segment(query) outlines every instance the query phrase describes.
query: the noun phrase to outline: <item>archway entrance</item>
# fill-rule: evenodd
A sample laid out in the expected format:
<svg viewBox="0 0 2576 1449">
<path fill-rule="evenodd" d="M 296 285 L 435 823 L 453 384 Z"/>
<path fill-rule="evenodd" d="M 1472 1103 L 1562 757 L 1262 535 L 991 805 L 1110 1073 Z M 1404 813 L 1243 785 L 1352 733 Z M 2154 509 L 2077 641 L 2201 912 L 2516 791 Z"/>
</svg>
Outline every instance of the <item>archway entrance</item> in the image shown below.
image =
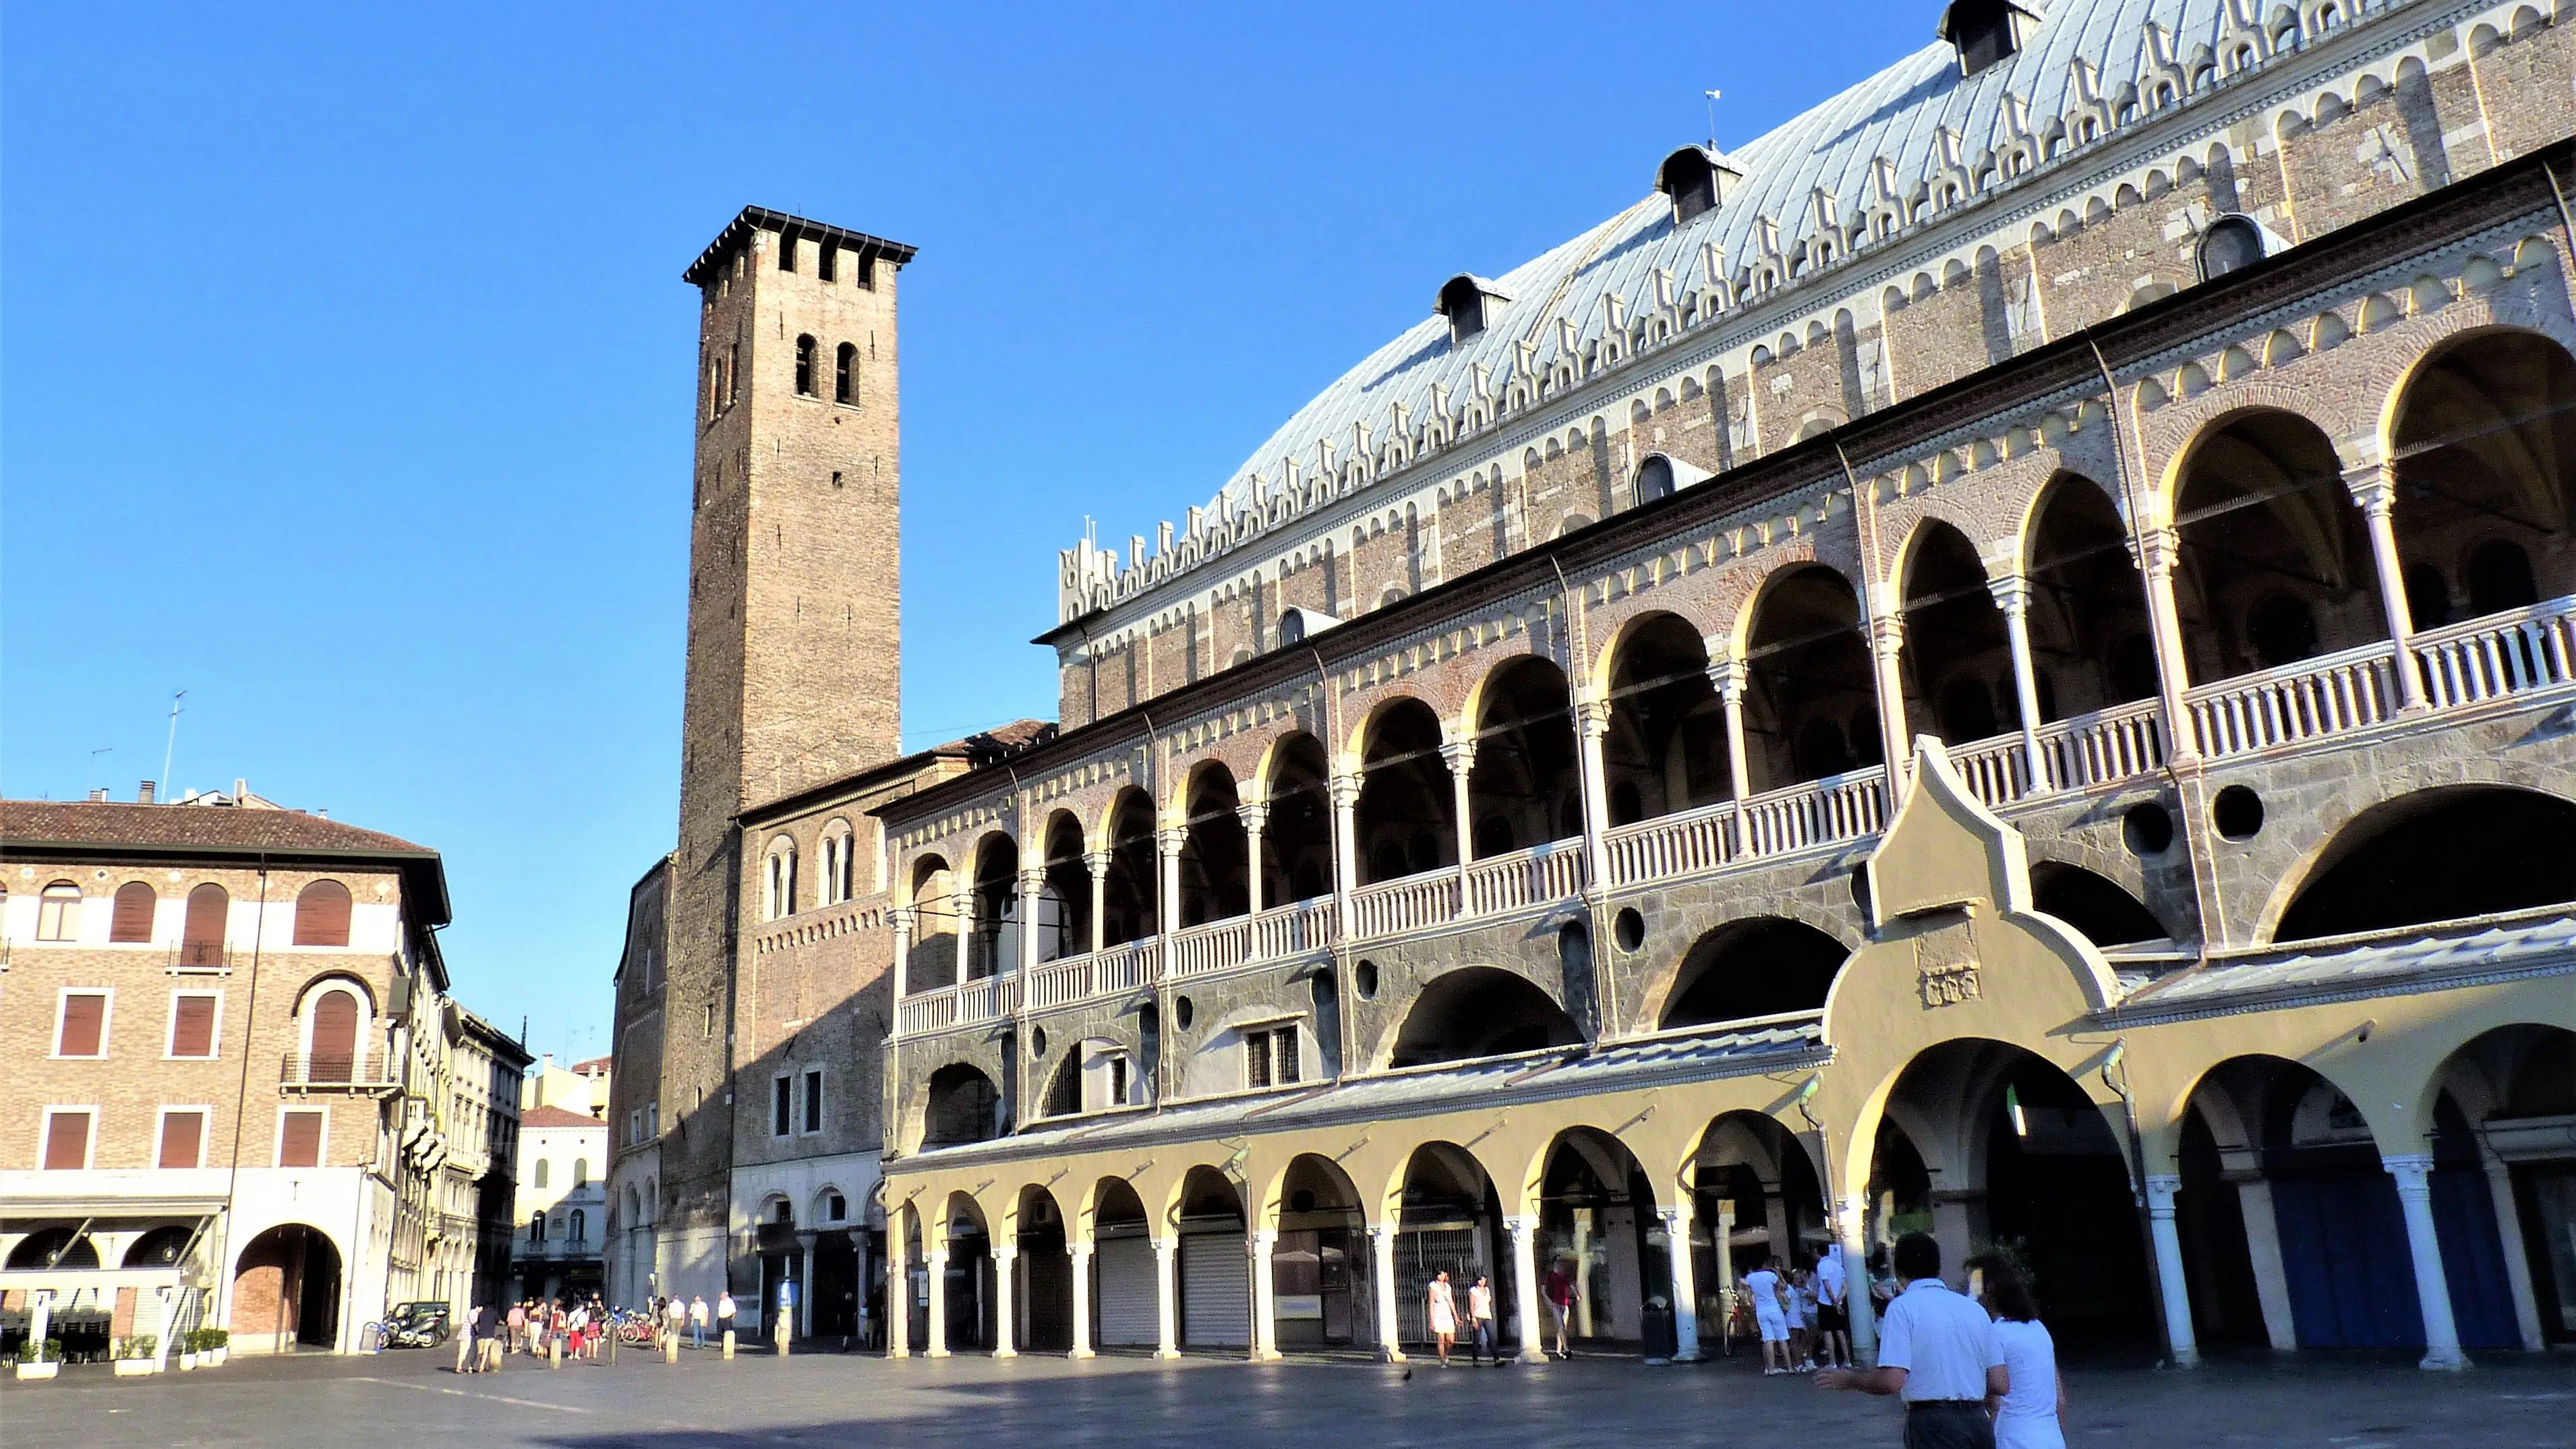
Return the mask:
<svg viewBox="0 0 2576 1449">
<path fill-rule="evenodd" d="M 1739 1111 L 1721 1115 L 1708 1125 L 1692 1164 L 1692 1252 L 1702 1340 L 1720 1340 L 1732 1333 L 1750 1338 L 1756 1329 L 1748 1306 L 1741 1324 L 1731 1322 L 1727 1311 L 1733 1285 L 1775 1255 L 1799 1265 L 1813 1258 L 1830 1237 L 1821 1181 L 1805 1144 L 1775 1119 L 1759 1112 Z"/>
<path fill-rule="evenodd" d="M 277 1352 L 299 1347 L 330 1348 L 336 1345 L 339 1323 L 341 1264 L 339 1250 L 323 1232 L 300 1223 L 271 1228 L 254 1238 L 238 1259 L 230 1311 L 229 1331 L 254 1343 L 265 1338 Z"/>
<path fill-rule="evenodd" d="M 1272 1254 L 1275 1342 L 1280 1349 L 1346 1347 L 1369 1341 L 1373 1318 L 1364 1265 L 1369 1255 L 1358 1191 L 1347 1175 L 1327 1158 L 1307 1153 L 1290 1161 L 1279 1190 L 1277 1239 Z"/>
<path fill-rule="evenodd" d="M 1432 1345 L 1428 1322 L 1428 1288 L 1440 1272 L 1448 1272 L 1460 1307 L 1467 1302 L 1466 1288 L 1480 1272 L 1493 1277 L 1497 1312 L 1509 1317 L 1517 1300 L 1503 1267 L 1499 1230 L 1501 1214 L 1499 1198 L 1491 1178 L 1472 1154 L 1452 1142 L 1431 1142 L 1415 1149 L 1407 1163 L 1399 1194 L 1390 1282 L 1397 1342 L 1408 1349 Z"/>
<path fill-rule="evenodd" d="M 992 1304 L 993 1269 L 990 1236 L 980 1211 L 970 1197 L 956 1193 L 938 1225 L 947 1248 L 943 1308 L 947 1348 L 954 1351 L 988 1351 L 994 1346 Z"/>
<path fill-rule="evenodd" d="M 1652 1186 L 1637 1159 L 1617 1139 L 1596 1129 L 1576 1128 L 1559 1135 L 1548 1151 L 1541 1179 L 1538 1259 L 1542 1276 L 1560 1267 L 1577 1273 L 1577 1295 L 1568 1329 L 1569 1346 L 1630 1353 L 1642 1346 L 1647 1299 L 1670 1303 L 1670 1270 L 1666 1239 Z"/>
<path fill-rule="evenodd" d="M 1195 1167 L 1186 1176 L 1178 1202 L 1180 1343 L 1193 1347 L 1245 1348 L 1250 1344 L 1250 1278 L 1241 1192 L 1234 1182 L 1213 1168 Z"/>
<path fill-rule="evenodd" d="M 1072 1267 L 1064 1216 L 1054 1197 L 1043 1187 L 1032 1185 L 1022 1191 L 1017 1217 L 1017 1269 L 1013 1282 L 1015 1347 L 1024 1351 L 1067 1352 L 1073 1347 Z"/>
<path fill-rule="evenodd" d="M 2062 1347 L 2080 1349 L 2152 1349 L 2158 1324 L 2142 1228 L 2115 1117 L 2062 1070 L 2024 1049 L 1988 1040 L 1958 1040 L 1930 1047 L 1909 1064 L 1890 1092 L 1875 1147 L 1868 1193 L 1878 1215 L 1875 1241 L 1884 1245 L 1905 1231 L 1929 1231 L 1940 1241 L 1945 1278 L 1964 1282 L 1963 1262 L 1971 1253 L 1993 1249 L 2016 1255 L 2032 1282 L 2045 1321 Z"/>
<path fill-rule="evenodd" d="M 1108 1178 L 1097 1184 L 1093 1218 L 1093 1342 L 1101 1349 L 1150 1349 L 1159 1341 L 1156 1271 L 1144 1205 L 1136 1190 L 1124 1179 Z"/>
<path fill-rule="evenodd" d="M 2433 1142 L 2432 1205 L 2459 1336 L 2464 1347 L 2539 1347 L 2576 1342 L 2576 1147 L 2571 1147 L 2568 1123 L 2576 1118 L 2576 1032 L 2529 1023 L 2489 1031 L 2455 1051 L 2440 1070 Z"/>
</svg>

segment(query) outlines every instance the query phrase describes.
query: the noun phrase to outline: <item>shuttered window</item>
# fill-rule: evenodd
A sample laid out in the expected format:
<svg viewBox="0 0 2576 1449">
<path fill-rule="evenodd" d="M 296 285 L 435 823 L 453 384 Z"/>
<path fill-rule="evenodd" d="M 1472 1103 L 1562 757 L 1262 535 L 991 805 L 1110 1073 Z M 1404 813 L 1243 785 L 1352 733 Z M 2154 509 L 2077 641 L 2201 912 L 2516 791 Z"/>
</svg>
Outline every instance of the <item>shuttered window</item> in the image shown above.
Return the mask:
<svg viewBox="0 0 2576 1449">
<path fill-rule="evenodd" d="M 48 1116 L 43 1165 L 45 1170 L 80 1170 L 87 1167 L 87 1162 L 92 1114 L 85 1110 L 56 1110 Z"/>
<path fill-rule="evenodd" d="M 350 938 L 352 900 L 347 887 L 338 881 L 324 880 L 310 883 L 299 893 L 296 904 L 293 944 L 300 946 L 347 946 Z"/>
<path fill-rule="evenodd" d="M 355 997 L 350 992 L 332 989 L 316 997 L 312 1009 L 310 1080 L 347 1083 L 357 1080 L 358 1007 Z"/>
<path fill-rule="evenodd" d="M 170 1056 L 185 1058 L 209 1058 L 215 1056 L 215 1023 L 218 998 L 212 994 L 182 993 L 174 998 Z"/>
<path fill-rule="evenodd" d="M 61 1013 L 55 1055 L 65 1057 L 98 1057 L 104 1055 L 104 1034 L 108 997 L 105 992 L 66 992 L 61 999 Z"/>
<path fill-rule="evenodd" d="M 773 1080 L 773 1098 L 772 1127 L 773 1135 L 782 1137 L 790 1135 L 792 1128 L 792 1078 L 781 1076 Z"/>
<path fill-rule="evenodd" d="M 157 893 L 149 883 L 133 880 L 119 887 L 115 894 L 110 934 L 111 943 L 148 943 L 152 938 Z"/>
<path fill-rule="evenodd" d="M 229 913 L 229 896 L 222 886 L 207 882 L 195 888 L 188 896 L 179 965 L 206 968 L 223 965 Z"/>
<path fill-rule="evenodd" d="M 322 1111 L 296 1110 L 283 1113 L 278 1148 L 278 1167 L 317 1167 L 321 1164 L 324 1118 Z"/>
<path fill-rule="evenodd" d="M 199 1111 L 167 1111 L 162 1117 L 158 1164 L 163 1169 L 197 1168 L 200 1164 L 205 1114 Z"/>
</svg>

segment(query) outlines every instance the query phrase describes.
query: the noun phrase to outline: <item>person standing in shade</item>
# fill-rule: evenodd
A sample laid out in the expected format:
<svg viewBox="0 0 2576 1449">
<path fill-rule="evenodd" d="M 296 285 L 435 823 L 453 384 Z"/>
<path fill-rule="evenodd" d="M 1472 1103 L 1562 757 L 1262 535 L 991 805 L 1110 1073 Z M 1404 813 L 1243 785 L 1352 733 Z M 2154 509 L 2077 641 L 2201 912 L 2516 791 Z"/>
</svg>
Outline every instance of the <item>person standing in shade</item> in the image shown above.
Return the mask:
<svg viewBox="0 0 2576 1449">
<path fill-rule="evenodd" d="M 1849 1339 L 1848 1284 L 1839 1244 L 1829 1246 L 1813 1270 L 1816 1302 L 1815 1331 L 1817 1357 L 1826 1367 L 1845 1368 L 1855 1366 Z"/>
<path fill-rule="evenodd" d="M 688 1306 L 674 1295 L 663 1303 L 664 1326 L 671 1344 L 676 1345 L 686 1329 L 688 1321 Z"/>
<path fill-rule="evenodd" d="M 2009 1378 L 2009 1393 L 1989 1396 L 1986 1407 L 1993 1416 L 1997 1449 L 2067 1449 L 2061 1423 L 2066 1403 L 2063 1381 L 2058 1374 L 2052 1336 L 2038 1318 L 2032 1294 L 2015 1263 L 2001 1254 L 1989 1253 L 1969 1258 L 1966 1266 L 1980 1278 L 1980 1300 L 1992 1316 Z"/>
<path fill-rule="evenodd" d="M 704 1349 L 709 1316 L 708 1305 L 702 1295 L 695 1295 L 689 1303 L 688 1312 L 693 1349 Z"/>
<path fill-rule="evenodd" d="M 721 1292 L 714 1311 L 719 1337 L 734 1330 L 738 1308 L 728 1288 Z"/>
<path fill-rule="evenodd" d="M 1501 1366 L 1496 1328 L 1494 1295 L 1489 1276 L 1479 1273 L 1470 1287 L 1468 1294 L 1468 1315 L 1471 1334 L 1471 1358 L 1490 1357 L 1495 1367 Z"/>
<path fill-rule="evenodd" d="M 1555 1355 L 1560 1359 L 1571 1359 L 1568 1344 L 1568 1327 L 1572 1318 L 1577 1289 L 1577 1278 L 1571 1258 L 1559 1257 L 1552 1264 L 1543 1281 L 1542 1292 L 1551 1309 L 1555 1330 Z"/>
<path fill-rule="evenodd" d="M 1880 1326 L 1877 1367 L 1869 1370 L 1828 1370 L 1815 1376 L 1820 1390 L 1848 1389 L 1903 1398 L 1907 1411 L 1903 1441 L 1906 1449 L 1994 1449 L 1997 1439 L 1987 1402 L 2009 1398 L 2012 1384 L 1995 1327 L 1984 1308 L 1940 1281 L 1940 1248 L 1929 1234 L 1909 1231 L 1894 1244 L 1893 1267 L 1900 1286 Z"/>
<path fill-rule="evenodd" d="M 1763 1354 L 1765 1377 L 1791 1372 L 1789 1353 L 1789 1324 L 1784 1295 L 1786 1286 L 1781 1272 L 1782 1260 L 1775 1255 L 1743 1279 L 1744 1290 L 1751 1298 Z"/>
<path fill-rule="evenodd" d="M 1453 1289 L 1447 1271 L 1443 1270 L 1436 1274 L 1427 1291 L 1427 1309 L 1428 1327 L 1437 1347 L 1439 1362 L 1444 1368 L 1448 1366 L 1457 1331 L 1456 1309 Z"/>
</svg>

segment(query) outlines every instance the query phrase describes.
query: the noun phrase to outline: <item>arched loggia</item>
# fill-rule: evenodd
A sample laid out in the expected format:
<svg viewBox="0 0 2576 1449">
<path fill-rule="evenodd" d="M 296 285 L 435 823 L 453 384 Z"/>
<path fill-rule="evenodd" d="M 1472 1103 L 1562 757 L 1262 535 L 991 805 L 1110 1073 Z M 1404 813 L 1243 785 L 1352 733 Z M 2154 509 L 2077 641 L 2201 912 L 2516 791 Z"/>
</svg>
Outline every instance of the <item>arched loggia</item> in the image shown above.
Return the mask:
<svg viewBox="0 0 2576 1449">
<path fill-rule="evenodd" d="M 1272 1253 L 1275 1341 L 1281 1349 L 1345 1348 L 1374 1341 L 1374 1295 L 1367 1290 L 1369 1250 L 1360 1193 L 1346 1172 L 1328 1157 L 1309 1153 L 1291 1159 L 1278 1188 L 1276 1241 Z"/>
<path fill-rule="evenodd" d="M 1207 761 L 1191 773 L 1187 795 L 1185 822 L 1186 839 L 1181 858 L 1181 924 L 1186 927 L 1243 914 L 1248 910 L 1248 839 L 1238 810 L 1239 802 L 1233 776 L 1222 764 Z"/>
<path fill-rule="evenodd" d="M 1322 744 L 1313 736 L 1299 731 L 1273 748 L 1264 794 L 1266 805 L 1262 843 L 1263 899 L 1265 906 L 1289 904 L 1330 894 L 1334 886 L 1327 759 Z"/>
<path fill-rule="evenodd" d="M 1538 1260 L 1540 1274 L 1563 1268 L 1578 1275 L 1568 1344 L 1619 1353 L 1633 1352 L 1643 1339 L 1645 1302 L 1650 1296 L 1671 1303 L 1670 1259 L 1652 1184 L 1635 1155 L 1612 1134 L 1582 1126 L 1560 1134 L 1547 1150 L 1541 1171 Z"/>
<path fill-rule="evenodd" d="M 1160 931 L 1159 901 L 1160 879 L 1155 814 L 1150 798 L 1141 790 L 1132 788 L 1119 792 L 1109 817 L 1106 845 L 1109 856 L 1103 892 L 1102 918 L 1105 944 L 1114 945 L 1150 937 Z"/>
<path fill-rule="evenodd" d="M 1748 682 L 1746 716 L 1749 785 L 1757 793 L 1830 776 L 1880 761 L 1882 754 L 1875 681 L 1858 598 L 1844 576 L 1823 565 L 1800 565 L 1770 580 L 1756 603 L 1747 640 Z"/>
<path fill-rule="evenodd" d="M 973 930 L 966 943 L 966 979 L 981 979 L 1016 967 L 1022 913 L 1018 890 L 1018 850 L 1010 835 L 996 832 L 983 838 L 975 850 L 973 878 Z"/>
<path fill-rule="evenodd" d="M 1974 546 L 1953 526 L 1936 520 L 1924 522 L 1907 553 L 1903 584 L 1904 627 L 1902 653 L 1909 719 L 1933 723 L 1947 743 L 1979 741 L 2019 726 L 2018 689 L 2005 622 Z"/>
<path fill-rule="evenodd" d="M 1053 912 L 1042 916 L 1041 960 L 1082 955 L 1090 950 L 1093 910 L 1089 869 L 1081 824 L 1073 812 L 1060 810 L 1051 815 L 1044 832 L 1043 867 L 1046 877 L 1045 894 Z"/>
<path fill-rule="evenodd" d="M 2531 332 L 2495 330 L 2471 334 L 2441 346 L 2411 377 L 2395 411 L 2391 436 L 2396 488 L 2393 519 L 2414 627 L 2420 631 L 2576 592 L 2576 543 L 2571 543 L 2571 507 L 2576 507 L 2576 363 L 2556 342 Z"/>
<path fill-rule="evenodd" d="M 1841 943 L 1812 926 L 1777 916 L 1737 921 L 1708 931 L 1695 942 L 1679 967 L 1659 1025 L 1666 1029 L 1755 1018 L 1822 1008 L 1834 977 L 1850 953 Z"/>
<path fill-rule="evenodd" d="M 2276 668 L 2388 637 L 2365 518 L 2344 483 L 2338 454 L 2317 424 L 2284 410 L 2260 409 L 2236 415 L 2194 442 L 2177 481 L 2174 508 L 2179 547 L 2175 586 L 2191 682 L 2197 683 Z"/>
<path fill-rule="evenodd" d="M 1362 747 L 1363 775 L 1355 813 L 1359 883 L 1372 884 L 1455 864 L 1454 794 L 1440 750 L 1441 734 L 1438 718 L 1427 704 L 1406 698 L 1389 704 L 1370 721 Z"/>
<path fill-rule="evenodd" d="M 1393 1044 L 1390 1066 L 1398 1068 L 1578 1044 L 1582 1032 L 1565 1010 L 1543 990 L 1519 975 L 1493 967 L 1470 966 L 1449 971 L 1423 989 L 1408 1012 Z"/>
<path fill-rule="evenodd" d="M 1530 654 L 1500 665 L 1481 688 L 1475 728 L 1475 757 L 1468 781 L 1474 854 L 1481 858 L 1583 834 L 1583 821 L 1571 696 L 1564 673 L 1552 660 Z"/>
<path fill-rule="evenodd" d="M 2095 481 L 2076 475 L 2061 474 L 2046 486 L 2031 519 L 2025 566 L 2030 591 L 2028 621 L 2036 693 L 2043 722 L 2071 718 L 2158 695 L 2159 679 L 2144 591 L 2124 525 L 2108 494 Z"/>
<path fill-rule="evenodd" d="M 1610 719 L 1603 747 L 1608 823 L 1614 827 L 1724 801 L 1731 796 L 1724 710 L 1708 673 L 1709 662 L 1700 632 L 1681 617 L 1665 614 L 1640 622 L 1619 639 L 1610 668 Z"/>
</svg>

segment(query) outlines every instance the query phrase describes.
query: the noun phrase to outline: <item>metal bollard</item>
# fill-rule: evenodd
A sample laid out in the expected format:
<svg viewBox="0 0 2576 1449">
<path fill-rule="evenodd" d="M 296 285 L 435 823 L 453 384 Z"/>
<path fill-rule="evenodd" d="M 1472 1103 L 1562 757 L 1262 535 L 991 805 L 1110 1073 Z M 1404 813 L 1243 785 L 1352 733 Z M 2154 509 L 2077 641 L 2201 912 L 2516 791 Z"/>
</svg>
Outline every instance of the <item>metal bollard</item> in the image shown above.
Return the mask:
<svg viewBox="0 0 2576 1449">
<path fill-rule="evenodd" d="M 778 1357 L 784 1358 L 790 1356 L 790 1343 L 792 1331 L 787 1319 L 782 1315 L 774 1330 L 775 1351 Z"/>
<path fill-rule="evenodd" d="M 722 1336 L 721 1355 L 723 1360 L 730 1361 L 735 1357 L 736 1339 L 735 1332 L 729 1328 L 724 1331 Z"/>
</svg>

